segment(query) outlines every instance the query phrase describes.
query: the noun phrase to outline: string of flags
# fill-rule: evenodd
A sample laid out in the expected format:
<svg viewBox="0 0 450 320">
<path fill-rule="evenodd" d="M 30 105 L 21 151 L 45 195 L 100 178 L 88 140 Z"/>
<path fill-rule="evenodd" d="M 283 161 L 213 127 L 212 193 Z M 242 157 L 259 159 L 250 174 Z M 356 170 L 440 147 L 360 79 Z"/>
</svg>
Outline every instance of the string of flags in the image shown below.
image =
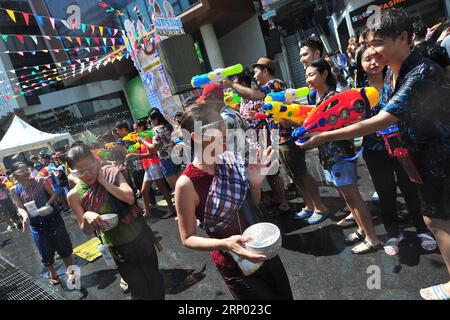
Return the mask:
<svg viewBox="0 0 450 320">
<path fill-rule="evenodd" d="M 55 49 L 57 48 L 45 49 L 33 50 L 11 51 L 7 50 L 9 51 L 0 52 L 0 54 L 17 54 L 23 56 L 26 54 L 30 54 L 35 55 L 38 53 L 46 53 L 53 52 L 58 53 L 63 51 L 67 52 L 71 50 L 78 52 L 84 50 L 88 52 L 94 52 L 94 50 L 100 52 L 102 49 L 106 54 L 109 50 L 107 49 L 110 48 L 114 51 L 116 50 L 116 46 L 94 46 L 92 47 L 81 47 L 63 48 Z M 117 48 L 121 49 L 125 47 L 126 46 L 121 45 Z"/>
<path fill-rule="evenodd" d="M 17 18 L 16 13 L 18 16 L 22 16 L 25 22 L 26 26 L 29 26 L 29 21 L 30 16 L 34 16 L 36 20 L 41 26 L 45 26 L 45 20 L 49 21 L 54 31 L 56 26 L 55 23 L 58 21 L 62 23 L 66 28 L 70 30 L 74 30 L 78 27 L 75 19 L 71 20 L 71 26 L 67 20 L 51 17 L 39 15 L 34 14 L 21 11 L 4 8 L 0 8 L 0 11 L 6 12 L 10 18 L 14 23 L 17 23 Z M 98 25 L 87 24 L 81 23 L 81 28 L 83 33 L 86 33 L 86 31 L 90 31 L 93 36 L 96 33 L 97 29 L 102 37 L 106 31 L 109 35 L 113 37 L 119 32 L 117 31 L 123 31 L 116 28 L 111 28 Z"/>
<path fill-rule="evenodd" d="M 126 42 L 120 37 L 98 37 L 76 36 L 67 36 L 45 35 L 18 34 L 0 34 L 4 42 L 7 43 L 8 39 L 16 38 L 23 44 L 25 43 L 25 39 L 31 39 L 38 46 L 38 39 L 40 38 L 48 40 L 56 39 L 61 41 L 66 40 L 72 43 L 75 41 L 81 46 L 82 40 L 86 42 L 88 46 L 91 46 L 91 43 L 95 43 L 100 44 L 100 40 L 106 45 L 108 41 L 114 46 L 117 40 L 118 43 L 122 43 Z"/>
</svg>

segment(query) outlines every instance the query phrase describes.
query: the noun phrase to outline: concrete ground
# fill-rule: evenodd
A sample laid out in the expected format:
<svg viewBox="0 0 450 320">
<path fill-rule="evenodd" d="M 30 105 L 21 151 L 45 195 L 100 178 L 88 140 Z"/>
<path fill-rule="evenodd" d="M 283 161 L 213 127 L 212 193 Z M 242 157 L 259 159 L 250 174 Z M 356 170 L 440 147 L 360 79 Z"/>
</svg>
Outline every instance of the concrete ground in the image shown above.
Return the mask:
<svg viewBox="0 0 450 320">
<path fill-rule="evenodd" d="M 293 219 L 294 212 L 280 215 L 267 205 L 271 192 L 266 193 L 262 210 L 266 216 L 265 220 L 277 224 L 281 229 L 283 236 L 283 244 L 279 254 L 287 271 L 295 299 L 301 300 L 320 299 L 364 300 L 369 299 L 420 299 L 418 289 L 447 281 L 449 276 L 439 252 L 426 253 L 421 250 L 419 242 L 410 228 L 403 204 L 399 201 L 400 217 L 406 230 L 406 240 L 400 244 L 400 255 L 395 257 L 387 256 L 383 250 L 367 255 L 357 256 L 351 253 L 350 248 L 344 245 L 344 237 L 355 229 L 343 229 L 335 224 L 343 217 L 341 210 L 345 208 L 345 204 L 339 197 L 333 187 L 326 186 L 321 182 L 321 194 L 325 203 L 333 213 L 331 218 L 317 226 L 306 226 Z M 152 218 L 148 220 L 165 249 L 158 254 L 160 267 L 165 280 L 167 294 L 166 299 L 187 300 L 232 299 L 223 281 L 210 260 L 209 253 L 196 251 L 182 247 L 179 237 L 177 222 L 173 219 L 163 220 L 156 218 L 164 213 L 155 209 Z M 68 290 L 63 280 L 62 286 L 52 287 L 67 299 L 86 299 L 90 300 L 107 299 L 130 299 L 129 294 L 122 294 L 119 289 L 120 277 L 116 270 L 108 268 L 102 258 L 87 264 L 78 258 L 75 263 L 82 266 L 81 290 Z M 6 232 L 6 225 L 3 221 L 0 225 L 0 256 L 47 285 L 49 280 L 40 275 L 43 270 L 37 250 L 29 233 L 25 234 L 18 230 Z M 74 247 L 92 238 L 82 233 L 70 212 L 63 216 Z M 359 160 L 360 189 L 365 200 L 370 201 L 374 189 L 363 160 Z M 370 203 L 376 224 L 376 231 L 383 239 L 386 233 L 377 216 L 377 207 Z M 323 174 L 309 154 L 308 166 L 315 176 L 321 181 Z M 369 289 L 367 284 L 377 284 L 373 280 L 373 276 L 378 270 L 380 275 L 380 287 Z M 298 211 L 302 205 L 302 199 L 293 197 L 290 202 Z M 59 258 L 56 263 L 62 264 Z"/>
</svg>

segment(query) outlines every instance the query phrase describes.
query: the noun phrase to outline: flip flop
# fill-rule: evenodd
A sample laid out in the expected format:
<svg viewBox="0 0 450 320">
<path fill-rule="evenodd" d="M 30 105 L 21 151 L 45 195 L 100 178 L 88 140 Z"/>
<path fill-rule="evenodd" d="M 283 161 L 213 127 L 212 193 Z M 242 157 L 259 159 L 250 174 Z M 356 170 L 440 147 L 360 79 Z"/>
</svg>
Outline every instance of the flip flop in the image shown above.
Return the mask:
<svg viewBox="0 0 450 320">
<path fill-rule="evenodd" d="M 352 253 L 355 254 L 366 254 L 378 251 L 379 249 L 383 248 L 383 246 L 381 242 L 376 245 L 375 246 L 368 241 L 366 240 L 365 239 L 362 243 L 352 248 Z M 353 249 L 364 246 L 365 246 L 365 249 L 360 251 L 356 251 Z"/>
<path fill-rule="evenodd" d="M 356 225 L 356 223 L 355 219 L 351 218 L 350 219 L 347 215 L 346 217 L 339 221 L 336 225 L 337 225 L 343 228 L 347 228 Z"/>
<path fill-rule="evenodd" d="M 363 241 L 365 240 L 365 238 L 357 229 L 355 232 L 351 234 L 343 240 L 348 245 Z"/>
<path fill-rule="evenodd" d="M 425 233 L 419 233 L 421 234 L 417 234 L 417 236 L 421 241 L 421 246 L 424 250 L 429 251 L 433 251 L 436 249 L 437 245 L 437 241 L 431 236 Z"/>
<path fill-rule="evenodd" d="M 55 279 L 54 279 L 50 277 L 49 280 L 49 282 L 50 284 L 55 286 L 60 284 L 61 283 L 59 278 Z"/>
<path fill-rule="evenodd" d="M 450 300 L 450 295 L 445 289 L 443 284 L 439 284 L 441 285 L 437 285 L 424 289 L 420 290 L 420 294 L 423 299 L 428 300 Z M 432 293 L 433 293 L 434 297 L 435 298 L 431 299 L 426 298 L 423 292 L 423 291 L 427 289 L 431 289 Z"/>
<path fill-rule="evenodd" d="M 400 242 L 404 240 L 404 237 L 402 233 L 400 233 L 400 237 L 398 238 L 391 238 L 387 240 L 384 246 L 384 249 L 385 253 L 391 256 L 393 256 L 398 255 L 399 251 L 399 246 Z"/>
</svg>

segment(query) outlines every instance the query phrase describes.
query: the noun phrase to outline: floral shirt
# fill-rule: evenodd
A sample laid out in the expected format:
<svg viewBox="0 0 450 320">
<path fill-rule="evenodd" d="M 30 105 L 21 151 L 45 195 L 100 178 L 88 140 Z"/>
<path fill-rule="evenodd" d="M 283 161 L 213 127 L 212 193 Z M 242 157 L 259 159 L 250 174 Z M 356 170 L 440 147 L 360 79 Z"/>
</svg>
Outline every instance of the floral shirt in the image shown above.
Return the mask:
<svg viewBox="0 0 450 320">
<path fill-rule="evenodd" d="M 267 122 L 271 133 L 272 144 L 284 143 L 284 142 L 292 137 L 293 128 L 285 128 L 280 124 L 275 123 L 269 119 Z M 265 85 L 260 88 L 260 91 L 267 95 L 267 94 L 286 90 L 287 88 L 285 84 L 282 80 L 276 79 L 272 79 Z"/>
<path fill-rule="evenodd" d="M 328 142 L 323 144 L 318 147 L 319 153 L 319 158 L 322 165 L 325 170 L 329 169 L 335 164 L 341 161 L 345 161 L 346 158 L 351 158 L 355 156 L 355 149 L 353 140 L 344 140 L 340 141 L 334 141 Z M 331 89 L 329 89 L 320 100 L 317 95 L 317 106 L 323 102 L 333 96 L 337 94 L 337 92 Z"/>
<path fill-rule="evenodd" d="M 400 125 L 404 140 L 412 156 L 414 163 L 427 173 L 437 177 L 448 177 L 450 173 L 450 82 L 441 68 L 430 60 L 424 59 L 419 54 L 412 52 L 402 65 L 395 87 L 393 80 L 393 75 L 390 71 L 387 76 L 389 91 L 387 93 L 389 100 L 384 106 L 382 110 L 389 113 L 402 121 L 405 125 Z"/>
<path fill-rule="evenodd" d="M 240 115 L 244 115 L 249 112 L 263 113 L 262 106 L 264 102 L 262 101 L 255 101 L 249 100 L 242 98 L 241 104 L 240 107 Z M 249 128 L 254 129 L 263 129 L 266 122 L 264 120 L 258 119 L 254 119 L 252 120 L 247 120 L 249 124 Z"/>
<path fill-rule="evenodd" d="M 167 126 L 159 125 L 153 129 L 154 134 L 153 141 L 155 145 L 161 147 L 158 151 L 158 157 L 161 159 L 166 159 L 171 157 L 171 153 L 173 148 L 173 143 L 171 139 L 171 135 L 172 133 Z"/>
</svg>

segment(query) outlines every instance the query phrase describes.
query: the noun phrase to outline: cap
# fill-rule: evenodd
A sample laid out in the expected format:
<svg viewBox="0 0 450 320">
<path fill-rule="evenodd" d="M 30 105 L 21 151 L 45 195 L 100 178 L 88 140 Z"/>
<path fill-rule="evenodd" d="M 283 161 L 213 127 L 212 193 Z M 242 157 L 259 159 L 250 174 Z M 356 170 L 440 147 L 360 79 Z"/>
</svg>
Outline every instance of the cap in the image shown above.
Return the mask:
<svg viewBox="0 0 450 320">
<path fill-rule="evenodd" d="M 272 70 L 273 71 L 275 71 L 274 61 L 271 60 L 267 58 L 261 57 L 263 58 L 258 59 L 258 61 L 254 64 L 251 66 L 254 68 L 258 66 L 263 67 L 265 67 Z"/>
<path fill-rule="evenodd" d="M 213 83 L 208 85 L 204 88 L 204 89 L 201 96 L 195 101 L 198 104 L 202 103 L 203 101 L 209 97 L 213 96 L 217 96 L 219 100 L 219 101 L 223 101 L 224 95 L 222 87 L 221 87 L 218 85 Z"/>
</svg>

